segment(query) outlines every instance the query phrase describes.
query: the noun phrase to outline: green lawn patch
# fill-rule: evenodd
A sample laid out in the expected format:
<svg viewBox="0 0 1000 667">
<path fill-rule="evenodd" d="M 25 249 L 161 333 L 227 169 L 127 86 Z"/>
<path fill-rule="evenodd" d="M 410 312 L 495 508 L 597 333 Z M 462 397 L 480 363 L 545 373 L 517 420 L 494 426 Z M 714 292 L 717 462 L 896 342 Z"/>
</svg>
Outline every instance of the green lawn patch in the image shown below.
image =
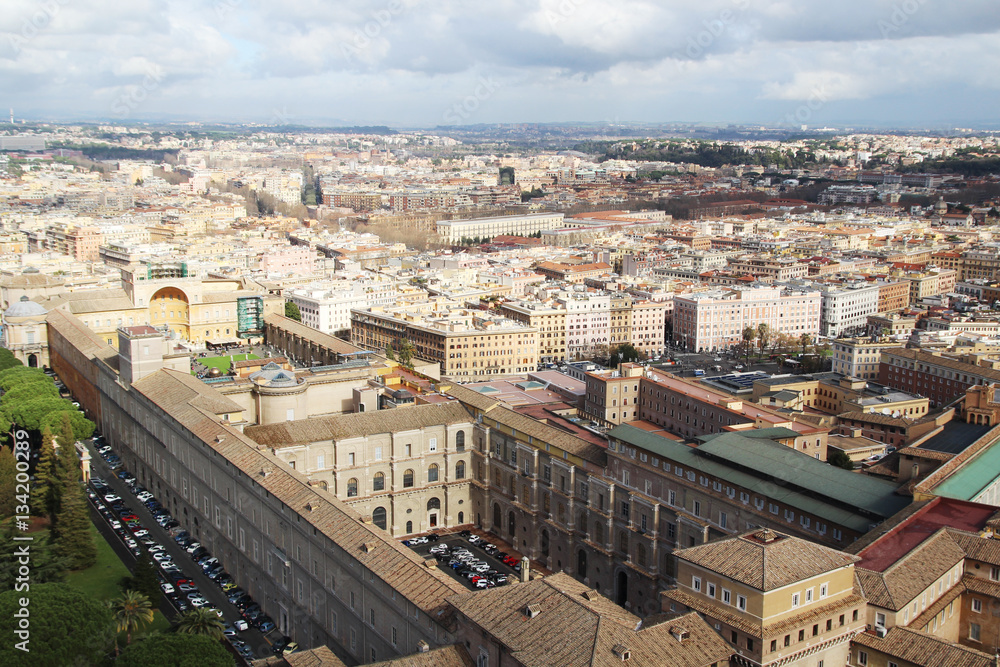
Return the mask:
<svg viewBox="0 0 1000 667">
<path fill-rule="evenodd" d="M 231 356 L 224 356 L 212 357 L 196 360 L 201 364 L 209 368 L 213 367 L 217 368 L 224 374 L 229 372 L 231 365 L 231 361 L 239 361 L 251 359 L 260 359 L 259 355 L 252 354 L 236 354 Z"/>
<path fill-rule="evenodd" d="M 81 590 L 91 597 L 101 600 L 111 600 L 120 594 L 119 584 L 123 578 L 130 576 L 129 570 L 122 562 L 105 539 L 98 533 L 96 528 L 92 525 L 91 530 L 97 545 L 97 559 L 94 565 L 86 569 L 67 573 L 66 579 L 67 583 Z"/>
<path fill-rule="evenodd" d="M 114 551 L 111 546 L 98 532 L 92 524 L 91 530 L 97 545 L 97 560 L 94 565 L 86 569 L 67 573 L 66 583 L 81 590 L 89 596 L 102 601 L 109 601 L 121 595 L 120 583 L 124 578 L 130 576 L 130 572 Z M 171 626 L 170 621 L 157 609 L 152 623 L 136 636 L 154 632 L 166 632 Z M 126 638 L 124 631 L 119 636 L 119 645 L 124 647 Z"/>
</svg>

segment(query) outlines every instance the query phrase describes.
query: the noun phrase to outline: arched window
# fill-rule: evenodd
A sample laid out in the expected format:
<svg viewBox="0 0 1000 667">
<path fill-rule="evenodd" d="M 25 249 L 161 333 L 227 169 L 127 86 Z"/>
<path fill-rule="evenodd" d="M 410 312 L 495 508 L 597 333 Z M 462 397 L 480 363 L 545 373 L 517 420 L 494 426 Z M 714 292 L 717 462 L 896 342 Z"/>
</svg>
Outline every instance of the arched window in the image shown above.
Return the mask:
<svg viewBox="0 0 1000 667">
<path fill-rule="evenodd" d="M 516 531 L 516 524 L 515 515 L 511 510 L 508 515 L 508 531 L 510 535 L 514 535 Z"/>
<path fill-rule="evenodd" d="M 456 446 L 456 450 L 460 452 L 465 450 L 465 431 L 457 431 L 455 442 Z"/>
<path fill-rule="evenodd" d="M 406 534 L 411 534 L 413 531 L 413 525 L 412 521 L 407 521 L 406 524 L 405 530 Z"/>
<path fill-rule="evenodd" d="M 459 525 L 464 524 L 464 512 L 459 511 L 461 512 L 458 512 L 458 521 Z"/>
<path fill-rule="evenodd" d="M 493 510 L 493 525 L 495 530 L 499 530 L 502 523 L 501 516 L 501 511 L 500 507 L 498 503 L 494 503 Z"/>
<path fill-rule="evenodd" d="M 549 556 L 550 538 L 547 529 L 543 529 L 541 533 L 541 551 L 544 556 Z"/>
<path fill-rule="evenodd" d="M 623 552 L 628 553 L 628 536 L 623 530 L 619 536 L 619 550 Z"/>
<path fill-rule="evenodd" d="M 441 507 L 441 502 L 439 498 L 435 497 L 429 499 L 427 503 L 427 511 L 435 510 L 439 510 Z"/>
<path fill-rule="evenodd" d="M 439 469 L 437 464 L 431 464 L 428 469 L 428 483 L 438 482 L 438 473 Z"/>
<path fill-rule="evenodd" d="M 595 521 L 594 530 L 594 542 L 598 544 L 605 544 L 605 528 L 604 524 L 600 521 Z"/>
<path fill-rule="evenodd" d="M 646 558 L 646 550 L 644 544 L 638 544 L 636 551 L 636 558 L 637 562 L 640 567 L 645 567 L 647 563 Z"/>
<path fill-rule="evenodd" d="M 403 479 L 403 488 L 409 488 L 413 487 L 414 483 L 414 473 L 412 469 L 409 469 L 404 472 Z"/>
<path fill-rule="evenodd" d="M 381 491 L 385 489 L 385 476 L 383 473 L 379 472 L 374 475 L 373 482 L 373 491 Z"/>
<path fill-rule="evenodd" d="M 347 497 L 356 497 L 358 494 L 358 481 L 356 478 L 352 478 L 348 481 L 347 488 Z"/>
<path fill-rule="evenodd" d="M 456 463 L 455 474 L 456 479 L 464 479 L 466 474 L 466 465 L 464 461 L 459 461 Z"/>
<path fill-rule="evenodd" d="M 386 529 L 386 519 L 387 515 L 385 507 L 377 507 L 373 512 L 373 523 L 380 528 L 384 530 Z"/>
</svg>

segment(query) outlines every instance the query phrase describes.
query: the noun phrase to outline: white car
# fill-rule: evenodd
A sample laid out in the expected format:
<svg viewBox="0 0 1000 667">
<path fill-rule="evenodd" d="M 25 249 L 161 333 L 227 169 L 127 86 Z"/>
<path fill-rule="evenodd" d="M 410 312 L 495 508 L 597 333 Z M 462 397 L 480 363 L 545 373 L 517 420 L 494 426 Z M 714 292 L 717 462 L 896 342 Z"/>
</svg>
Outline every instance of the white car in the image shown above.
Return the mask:
<svg viewBox="0 0 1000 667">
<path fill-rule="evenodd" d="M 175 591 L 173 585 L 166 583 L 162 583 L 161 588 L 164 594 L 172 595 Z"/>
<path fill-rule="evenodd" d="M 147 491 L 142 492 L 136 496 L 138 500 L 144 502 L 153 497 L 153 494 Z"/>
<path fill-rule="evenodd" d="M 122 526 L 120 522 L 116 520 L 112 520 L 111 522 L 110 520 L 110 526 L 115 530 L 120 530 Z"/>
<path fill-rule="evenodd" d="M 112 503 L 121 500 L 120 496 L 113 493 L 110 493 L 104 496 L 104 500 L 109 503 Z"/>
<path fill-rule="evenodd" d="M 157 563 L 161 563 L 172 560 L 170 555 L 164 552 L 155 552 L 152 556 Z"/>
</svg>

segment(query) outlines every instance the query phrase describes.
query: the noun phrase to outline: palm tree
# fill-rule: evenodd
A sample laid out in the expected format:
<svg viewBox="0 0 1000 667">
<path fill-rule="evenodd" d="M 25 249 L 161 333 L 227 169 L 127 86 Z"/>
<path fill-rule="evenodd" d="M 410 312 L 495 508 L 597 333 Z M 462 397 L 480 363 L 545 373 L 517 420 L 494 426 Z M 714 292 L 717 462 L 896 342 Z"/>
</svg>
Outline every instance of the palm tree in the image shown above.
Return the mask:
<svg viewBox="0 0 1000 667">
<path fill-rule="evenodd" d="M 214 639 L 221 640 L 223 636 L 224 624 L 214 610 L 203 607 L 190 610 L 180 615 L 175 627 L 177 632 L 189 634 L 204 635 Z"/>
<path fill-rule="evenodd" d="M 803 333 L 800 337 L 800 343 L 802 347 L 802 354 L 805 355 L 807 346 L 811 344 L 813 338 L 809 334 Z"/>
<path fill-rule="evenodd" d="M 742 339 L 744 346 L 747 362 L 749 366 L 749 362 L 752 344 L 757 335 L 757 330 L 749 325 L 744 328 L 742 335 Z"/>
<path fill-rule="evenodd" d="M 117 632 L 125 631 L 127 636 L 127 644 L 130 644 L 132 632 L 138 630 L 143 626 L 152 622 L 154 614 L 150 601 L 148 597 L 134 590 L 128 590 L 110 603 L 113 616 L 116 626 Z"/>
</svg>

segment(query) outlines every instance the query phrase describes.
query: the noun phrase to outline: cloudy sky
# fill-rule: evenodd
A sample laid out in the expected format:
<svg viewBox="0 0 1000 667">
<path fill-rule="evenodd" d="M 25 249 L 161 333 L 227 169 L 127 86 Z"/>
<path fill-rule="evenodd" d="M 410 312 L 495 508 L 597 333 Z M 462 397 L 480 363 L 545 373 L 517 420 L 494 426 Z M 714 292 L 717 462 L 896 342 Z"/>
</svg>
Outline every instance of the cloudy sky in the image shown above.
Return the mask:
<svg viewBox="0 0 1000 667">
<path fill-rule="evenodd" d="M 522 0 L 5 0 L 0 18 L 0 110 L 13 107 L 18 117 L 60 119 L 177 119 L 281 123 L 336 123 L 423 126 L 507 122 L 680 122 L 951 127 L 996 126 L 1000 104 L 1000 1 L 984 0 Z"/>
</svg>

